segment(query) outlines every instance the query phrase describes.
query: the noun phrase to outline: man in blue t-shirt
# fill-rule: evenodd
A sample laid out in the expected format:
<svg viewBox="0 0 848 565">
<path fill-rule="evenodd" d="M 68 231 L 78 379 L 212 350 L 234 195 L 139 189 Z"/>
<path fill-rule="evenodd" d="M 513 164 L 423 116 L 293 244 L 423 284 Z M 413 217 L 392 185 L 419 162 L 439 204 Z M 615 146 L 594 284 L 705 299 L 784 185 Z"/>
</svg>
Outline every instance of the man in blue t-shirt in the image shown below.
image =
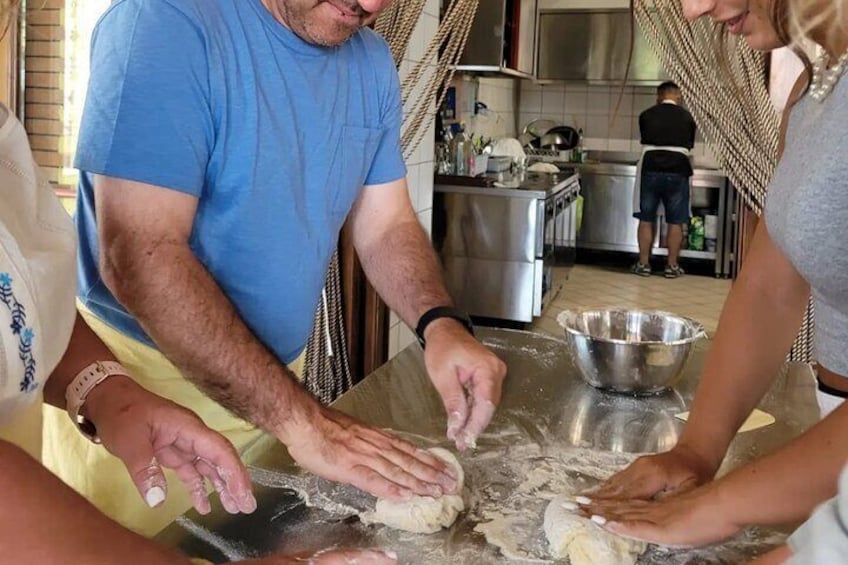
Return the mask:
<svg viewBox="0 0 848 565">
<path fill-rule="evenodd" d="M 280 439 L 303 467 L 325 478 L 350 483 L 373 494 L 393 498 L 417 494 L 439 495 L 455 488 L 453 473 L 439 460 L 394 437 L 317 403 L 299 384 L 287 366 L 299 358 L 307 340 L 328 265 L 342 224 L 349 219 L 353 242 L 369 279 L 389 306 L 426 341 L 425 363 L 448 413 L 448 436 L 461 450 L 472 444 L 488 424 L 499 401 L 506 366 L 469 333 L 442 284 L 438 261 L 408 199 L 400 141 L 402 110 L 397 73 L 388 45 L 367 26 L 391 0 L 115 0 L 93 34 L 91 73 L 76 163 L 81 172 L 78 212 L 80 299 L 118 355 L 134 359 L 144 385 L 181 401 L 211 423 L 231 412 Z M 217 426 L 244 452 L 254 439 L 240 421 Z M 178 369 L 186 379 L 164 378 Z"/>
</svg>

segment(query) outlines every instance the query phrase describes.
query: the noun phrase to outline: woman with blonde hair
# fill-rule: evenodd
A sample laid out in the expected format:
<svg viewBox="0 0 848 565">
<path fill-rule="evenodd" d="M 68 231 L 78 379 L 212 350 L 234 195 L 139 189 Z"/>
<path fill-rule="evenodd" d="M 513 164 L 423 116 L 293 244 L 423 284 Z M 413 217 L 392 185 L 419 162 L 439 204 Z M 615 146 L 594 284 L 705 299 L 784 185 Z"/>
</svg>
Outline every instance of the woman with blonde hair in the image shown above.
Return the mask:
<svg viewBox="0 0 848 565">
<path fill-rule="evenodd" d="M 123 461 L 140 494 L 151 508 L 159 507 L 169 499 L 167 479 L 162 469 L 172 469 L 188 489 L 191 502 L 200 513 L 210 512 L 206 483 L 215 488 L 227 512 L 252 512 L 256 507 L 247 472 L 229 441 L 207 427 L 194 413 L 137 385 L 75 310 L 75 236 L 74 225 L 34 163 L 24 127 L 5 106 L 0 105 L 0 330 L 0 492 L 4 493 L 0 521 L 0 563 L 83 563 L 87 565 L 133 563 L 149 565 L 188 564 L 190 560 L 176 551 L 160 547 L 110 520 L 48 472 L 38 462 L 41 455 L 41 400 L 66 410 L 83 435 L 102 446 Z M 395 562 L 382 552 L 339 551 L 310 558 L 276 556 L 252 562 L 269 565 L 302 562 L 305 558 L 316 564 Z M 0 28 L 5 29 L 13 20 L 18 1 L 0 0 Z"/>
<path fill-rule="evenodd" d="M 796 524 L 808 518 L 818 505 L 837 494 L 837 478 L 848 460 L 848 406 L 841 401 L 848 395 L 848 256 L 844 253 L 848 232 L 848 144 L 848 79 L 842 76 L 848 65 L 848 11 L 845 0 L 681 0 L 688 19 L 709 16 L 731 34 L 742 36 L 753 49 L 766 51 L 808 40 L 818 44 L 822 53 L 798 79 L 783 118 L 781 137 L 781 158 L 770 185 L 764 213 L 739 277 L 729 294 L 691 411 L 691 416 L 677 445 L 669 452 L 642 458 L 607 482 L 593 497 L 586 511 L 605 517 L 609 531 L 663 545 L 702 545 L 728 538 L 748 525 Z M 798 329 L 810 296 L 815 303 L 818 397 L 823 419 L 784 447 L 717 480 L 713 479 L 738 429 L 766 393 L 778 373 Z M 778 561 L 788 557 L 788 548 L 772 557 Z"/>
</svg>

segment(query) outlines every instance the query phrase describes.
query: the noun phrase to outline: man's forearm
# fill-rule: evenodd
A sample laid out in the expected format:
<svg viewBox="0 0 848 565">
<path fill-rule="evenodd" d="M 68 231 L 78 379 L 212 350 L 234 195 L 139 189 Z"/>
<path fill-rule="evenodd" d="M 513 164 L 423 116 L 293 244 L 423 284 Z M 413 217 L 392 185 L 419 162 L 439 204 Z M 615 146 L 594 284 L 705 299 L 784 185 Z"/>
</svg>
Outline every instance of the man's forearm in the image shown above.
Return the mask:
<svg viewBox="0 0 848 565">
<path fill-rule="evenodd" d="M 421 316 L 430 309 L 437 306 L 452 305 L 453 302 L 444 285 L 441 267 L 435 252 L 424 230 L 414 217 L 410 220 L 399 223 L 372 244 L 366 249 L 358 249 L 363 268 L 369 280 L 382 298 L 409 326 L 414 327 Z"/>
<path fill-rule="evenodd" d="M 287 430 L 310 417 L 308 410 L 316 404 L 271 352 L 253 335 L 215 281 L 186 244 L 165 242 L 143 250 L 131 251 L 131 246 L 124 247 L 124 253 L 133 253 L 118 264 L 104 267 L 104 276 L 118 299 L 138 320 L 165 355 L 208 395 L 239 416 L 270 431 L 285 441 Z"/>
<path fill-rule="evenodd" d="M 3 507 L 0 513 L 0 564 L 37 563 L 41 565 L 84 563 L 88 565 L 106 565 L 128 562 L 156 565 L 189 565 L 189 560 L 175 551 L 161 547 L 111 521 L 18 448 L 0 440 L 0 487 L 3 493 Z"/>
</svg>

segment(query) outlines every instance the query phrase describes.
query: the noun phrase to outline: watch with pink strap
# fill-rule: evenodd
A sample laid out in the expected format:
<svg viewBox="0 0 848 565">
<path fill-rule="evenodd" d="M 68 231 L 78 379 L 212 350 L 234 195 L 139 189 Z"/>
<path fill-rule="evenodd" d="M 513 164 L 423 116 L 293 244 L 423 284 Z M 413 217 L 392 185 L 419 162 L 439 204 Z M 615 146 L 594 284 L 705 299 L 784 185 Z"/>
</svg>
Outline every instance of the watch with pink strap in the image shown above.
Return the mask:
<svg viewBox="0 0 848 565">
<path fill-rule="evenodd" d="M 94 424 L 89 420 L 80 415 L 80 411 L 85 402 L 88 395 L 92 389 L 109 377 L 118 375 L 130 377 L 128 373 L 121 364 L 113 361 L 96 361 L 85 368 L 78 374 L 68 386 L 65 393 L 67 410 L 71 419 L 85 437 L 95 443 L 100 443 Z"/>
</svg>

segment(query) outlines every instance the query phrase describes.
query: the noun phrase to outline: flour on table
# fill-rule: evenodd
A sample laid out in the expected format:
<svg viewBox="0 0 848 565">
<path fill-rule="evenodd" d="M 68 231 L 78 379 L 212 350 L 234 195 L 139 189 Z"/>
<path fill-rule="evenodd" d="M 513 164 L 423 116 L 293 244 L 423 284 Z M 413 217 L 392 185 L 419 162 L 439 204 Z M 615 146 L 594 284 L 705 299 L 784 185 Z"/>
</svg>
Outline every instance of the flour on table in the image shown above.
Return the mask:
<svg viewBox="0 0 848 565">
<path fill-rule="evenodd" d="M 464 471 L 455 456 L 447 450 L 440 448 L 431 448 L 430 452 L 441 459 L 454 468 L 458 476 L 458 482 L 457 494 L 446 494 L 439 498 L 416 496 L 407 501 L 395 501 L 379 498 L 374 511 L 360 514 L 361 520 L 365 523 L 380 523 L 398 529 L 416 533 L 432 534 L 451 526 L 456 520 L 459 514 L 465 507 L 461 494 L 464 486 Z"/>
<path fill-rule="evenodd" d="M 544 531 L 550 546 L 551 554 L 557 558 L 569 558 L 571 565 L 634 565 L 639 556 L 647 550 L 646 543 L 620 537 L 605 530 L 590 520 L 579 515 L 568 509 L 564 505 L 573 501 L 573 497 L 561 495 L 553 499 L 547 507 L 544 518 Z"/>
</svg>

